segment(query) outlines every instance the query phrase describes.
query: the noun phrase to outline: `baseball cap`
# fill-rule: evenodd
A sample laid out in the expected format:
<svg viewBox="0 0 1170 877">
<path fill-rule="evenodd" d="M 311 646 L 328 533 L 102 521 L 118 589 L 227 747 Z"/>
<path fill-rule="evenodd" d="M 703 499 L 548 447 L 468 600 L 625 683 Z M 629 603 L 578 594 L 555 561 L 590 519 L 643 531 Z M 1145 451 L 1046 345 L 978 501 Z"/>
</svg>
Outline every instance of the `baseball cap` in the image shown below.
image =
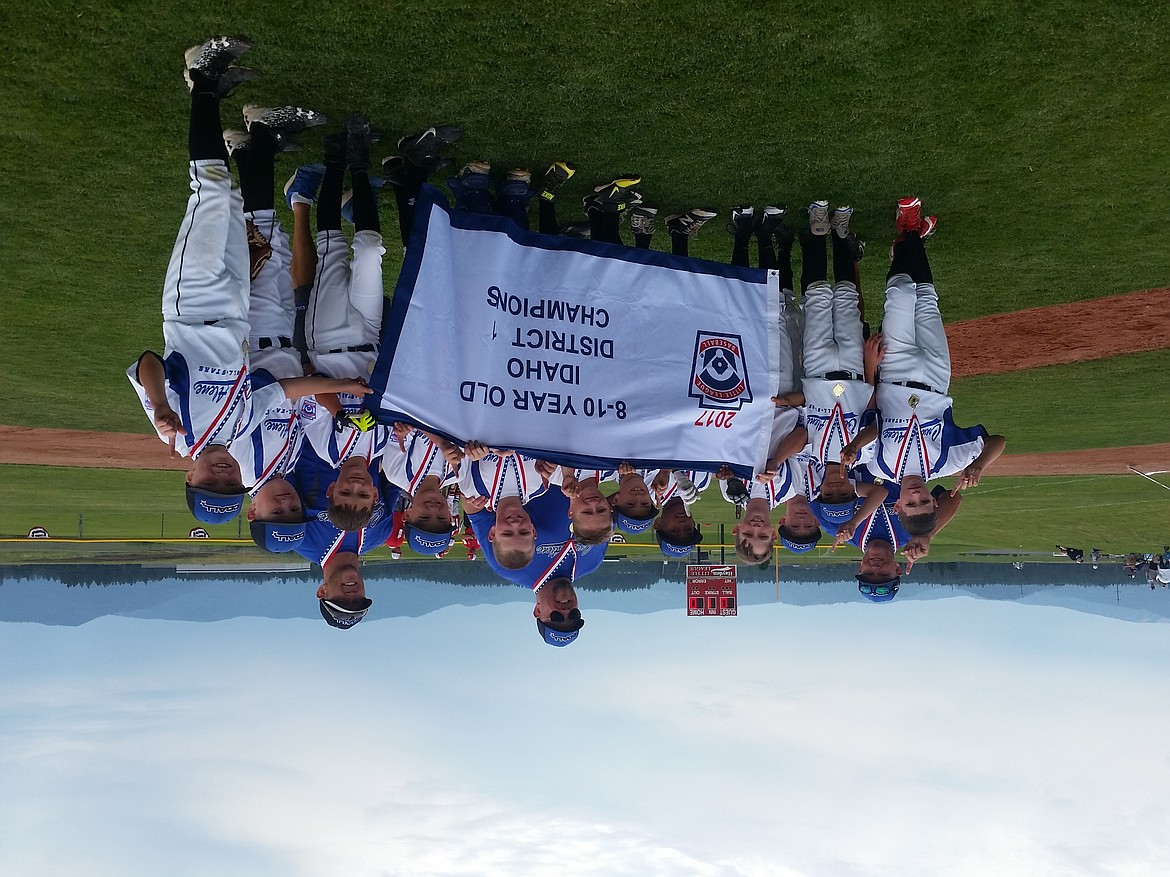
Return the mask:
<svg viewBox="0 0 1170 877">
<path fill-rule="evenodd" d="M 657 511 L 645 520 L 641 520 L 621 513 L 615 510 L 615 526 L 622 531 L 628 534 L 634 535 L 642 533 L 650 527 L 657 516 Z"/>
<path fill-rule="evenodd" d="M 888 602 L 894 599 L 899 589 L 900 575 L 887 579 L 866 577 L 859 573 L 855 577 L 859 581 L 858 589 L 860 593 L 872 602 Z"/>
<path fill-rule="evenodd" d="M 796 553 L 805 553 L 812 550 L 817 546 L 820 536 L 820 531 L 810 540 L 797 540 L 790 538 L 784 534 L 783 530 L 778 528 L 778 533 L 781 544 L 791 552 Z"/>
<path fill-rule="evenodd" d="M 187 504 L 193 515 L 203 523 L 214 524 L 226 523 L 234 519 L 242 508 L 244 492 L 225 494 L 187 485 L 185 490 Z"/>
<path fill-rule="evenodd" d="M 292 550 L 305 538 L 306 530 L 306 522 L 265 522 L 256 520 L 250 523 L 250 535 L 255 544 L 269 552 L 280 553 Z"/>
<path fill-rule="evenodd" d="M 407 524 L 405 530 L 407 544 L 416 552 L 423 555 L 435 556 L 449 549 L 453 543 L 453 530 L 446 533 L 430 533 Z"/>
<path fill-rule="evenodd" d="M 547 625 L 538 618 L 536 622 L 538 631 L 545 642 L 553 647 L 564 647 L 575 641 L 585 623 L 584 619 L 579 617 L 576 621 L 576 627 L 570 631 L 559 631 Z"/>
<path fill-rule="evenodd" d="M 810 509 L 819 522 L 828 529 L 834 532 L 854 515 L 855 507 L 853 500 L 837 503 L 830 503 L 816 500 L 809 503 Z"/>
<path fill-rule="evenodd" d="M 663 555 L 670 558 L 685 558 L 691 554 L 695 546 L 702 542 L 702 534 L 696 529 L 688 539 L 681 541 L 668 540 L 660 531 L 656 531 L 658 544 Z"/>
<path fill-rule="evenodd" d="M 332 627 L 343 629 L 347 629 L 359 623 L 365 616 L 372 604 L 372 600 L 364 598 L 360 609 L 347 609 L 331 601 L 325 600 L 319 600 L 321 613 L 324 620 Z"/>
</svg>

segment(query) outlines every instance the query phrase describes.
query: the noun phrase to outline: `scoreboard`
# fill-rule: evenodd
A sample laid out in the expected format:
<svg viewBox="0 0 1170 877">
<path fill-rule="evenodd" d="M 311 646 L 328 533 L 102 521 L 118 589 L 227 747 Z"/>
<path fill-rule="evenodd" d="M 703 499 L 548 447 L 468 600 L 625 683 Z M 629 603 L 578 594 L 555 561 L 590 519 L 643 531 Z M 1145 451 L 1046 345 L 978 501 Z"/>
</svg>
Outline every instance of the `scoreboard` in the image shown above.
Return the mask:
<svg viewBox="0 0 1170 877">
<path fill-rule="evenodd" d="M 686 570 L 687 615 L 692 616 L 737 616 L 737 567 L 732 565 L 688 564 Z"/>
</svg>

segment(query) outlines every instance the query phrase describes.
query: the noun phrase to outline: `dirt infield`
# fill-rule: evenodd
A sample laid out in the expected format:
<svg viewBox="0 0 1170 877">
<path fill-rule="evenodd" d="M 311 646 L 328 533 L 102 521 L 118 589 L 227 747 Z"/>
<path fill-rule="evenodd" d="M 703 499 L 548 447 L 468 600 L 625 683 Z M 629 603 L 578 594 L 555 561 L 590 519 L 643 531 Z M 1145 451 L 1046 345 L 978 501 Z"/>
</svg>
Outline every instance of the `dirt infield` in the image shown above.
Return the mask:
<svg viewBox="0 0 1170 877">
<path fill-rule="evenodd" d="M 1071 363 L 1170 347 L 1170 289 L 1154 289 L 1087 301 L 988 316 L 946 325 L 951 352 L 953 376 L 957 378 L 985 374 L 996 374 L 1046 366 Z"/>
<path fill-rule="evenodd" d="M 135 434 L 110 433 L 0 426 L 0 463 L 106 468 L 181 470 L 186 468 L 184 459 L 170 459 L 166 446 L 155 437 Z M 1006 454 L 995 464 L 994 475 L 1126 474 L 1127 463 L 1145 471 L 1170 471 L 1170 443 L 1152 445 L 1032 454 Z"/>
<path fill-rule="evenodd" d="M 947 325 L 955 377 L 990 374 L 1082 361 L 1170 347 L 1170 289 L 1155 289 L 1088 301 L 994 315 Z M 110 433 L 0 426 L 0 463 L 107 468 L 185 470 L 185 460 L 170 458 L 166 447 L 154 435 Z M 1170 470 L 1170 444 L 1033 454 L 1005 454 L 995 466 L 995 475 L 1125 474 L 1129 463 L 1144 471 Z"/>
</svg>

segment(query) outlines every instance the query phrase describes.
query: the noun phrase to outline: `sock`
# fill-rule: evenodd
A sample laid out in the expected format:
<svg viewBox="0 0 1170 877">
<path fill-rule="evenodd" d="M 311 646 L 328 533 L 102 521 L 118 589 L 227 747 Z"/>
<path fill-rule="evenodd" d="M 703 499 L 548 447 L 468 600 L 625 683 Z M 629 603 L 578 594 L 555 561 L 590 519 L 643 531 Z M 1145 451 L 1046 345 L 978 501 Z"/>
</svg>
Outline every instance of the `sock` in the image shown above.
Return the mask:
<svg viewBox="0 0 1170 877">
<path fill-rule="evenodd" d="M 774 269 L 779 267 L 777 259 L 773 236 L 769 235 L 757 236 L 758 264 L 761 269 Z"/>
<path fill-rule="evenodd" d="M 750 236 L 744 235 L 734 237 L 731 259 L 731 264 L 737 266 L 750 267 L 750 257 L 749 248 Z"/>
<path fill-rule="evenodd" d="M 933 283 L 933 276 L 926 255 L 923 243 L 918 232 L 904 232 L 901 240 L 895 244 L 893 257 L 887 277 L 900 273 L 908 275 L 916 283 Z"/>
<path fill-rule="evenodd" d="M 538 231 L 543 234 L 556 234 L 560 231 L 556 216 L 555 202 L 540 198 L 538 202 Z"/>
<path fill-rule="evenodd" d="M 266 125 L 252 125 L 251 142 L 247 147 L 236 151 L 234 157 L 239 173 L 240 186 L 245 212 L 273 209 L 275 205 L 275 157 L 279 148 Z"/>
<path fill-rule="evenodd" d="M 834 232 L 829 232 L 832 240 L 833 271 L 836 282 L 854 281 L 856 277 L 855 263 L 849 245 L 849 241 L 840 237 Z"/>
<path fill-rule="evenodd" d="M 341 230 L 341 219 L 340 206 L 343 193 L 345 168 L 341 165 L 327 165 L 317 203 L 317 231 Z"/>
<path fill-rule="evenodd" d="M 189 157 L 191 161 L 220 159 L 227 165 L 228 155 L 224 141 L 219 109 L 219 99 L 214 90 L 214 81 L 201 75 L 196 71 L 190 71 L 196 87 L 191 95 L 191 104 L 188 139 Z"/>
<path fill-rule="evenodd" d="M 816 236 L 806 229 L 800 235 L 802 254 L 801 291 L 806 290 L 811 283 L 826 280 L 828 272 L 827 255 L 825 236 Z"/>
<path fill-rule="evenodd" d="M 380 221 L 376 199 L 372 191 L 367 170 L 361 170 L 351 169 L 350 173 L 353 190 L 352 202 L 354 226 L 356 231 L 364 231 L 368 230 L 380 233 Z"/>
</svg>

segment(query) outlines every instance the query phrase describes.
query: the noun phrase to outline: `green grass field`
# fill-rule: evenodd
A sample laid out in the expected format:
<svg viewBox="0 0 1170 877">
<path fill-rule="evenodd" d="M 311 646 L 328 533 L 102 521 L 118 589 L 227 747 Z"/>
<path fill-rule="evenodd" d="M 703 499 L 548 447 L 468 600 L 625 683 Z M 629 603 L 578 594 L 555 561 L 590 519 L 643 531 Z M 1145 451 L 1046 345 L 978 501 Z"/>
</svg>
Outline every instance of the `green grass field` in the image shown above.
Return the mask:
<svg viewBox="0 0 1170 877">
<path fill-rule="evenodd" d="M 818 195 L 856 205 L 856 228 L 877 247 L 864 266 L 874 312 L 895 196 L 914 190 L 944 219 L 931 251 L 949 319 L 1162 285 L 1170 273 L 1170 190 L 1157 155 L 1170 136 L 1163 70 L 1170 10 L 1159 4 L 1056 2 L 1031 6 L 994 2 L 907 9 L 903 3 L 877 2 L 854 8 L 715 2 L 464 3 L 440 0 L 424 3 L 211 4 L 158 11 L 153 3 L 30 1 L 6 10 L 7 86 L 0 95 L 0 147 L 9 159 L 0 181 L 0 257 L 6 267 L 6 314 L 0 332 L 0 409 L 4 422 L 82 427 L 142 430 L 121 373 L 143 347 L 159 343 L 158 288 L 185 197 L 185 95 L 179 74 L 181 50 L 212 31 L 249 33 L 258 45 L 249 58 L 267 77 L 230 103 L 305 101 L 338 117 L 361 106 L 395 135 L 438 120 L 466 126 L 460 157 L 488 157 L 500 167 L 569 158 L 582 169 L 566 207 L 595 179 L 632 167 L 644 174 L 646 196 L 666 210 L 702 204 L 725 210 L 738 202 L 801 204 Z M 698 255 L 725 259 L 728 241 L 716 222 L 695 241 Z"/>
<path fill-rule="evenodd" d="M 642 173 L 647 201 L 667 211 L 702 205 L 725 211 L 737 203 L 802 205 L 819 196 L 856 206 L 854 227 L 873 244 L 863 268 L 871 321 L 877 322 L 894 198 L 913 191 L 943 220 L 930 252 L 948 320 L 1166 285 L 1170 270 L 1170 188 L 1160 158 L 1170 137 L 1170 112 L 1164 98 L 1170 10 L 1162 4 L 976 2 L 912 8 L 887 0 L 854 6 L 803 7 L 776 3 L 603 0 L 574 5 L 524 2 L 353 2 L 212 4 L 160 8 L 140 0 L 62 4 L 32 0 L 4 10 L 6 87 L 0 91 L 0 149 L 7 158 L 0 182 L 0 258 L 6 277 L 0 350 L 0 423 L 146 432 L 122 372 L 144 347 L 160 346 L 159 287 L 186 195 L 186 98 L 180 75 L 182 49 L 214 32 L 249 33 L 257 47 L 248 58 L 266 77 L 225 104 L 227 125 L 242 102 L 305 102 L 339 118 L 361 107 L 387 130 L 386 154 L 397 136 L 438 121 L 466 127 L 458 158 L 488 158 L 499 168 L 567 158 L 581 169 L 562 202 L 565 220 L 592 181 L 629 169 Z M 1164 440 L 1170 356 L 1162 352 L 955 382 L 957 420 L 1008 434 L 1010 451 L 1054 450 Z M 32 490 L 26 471 L 4 466 L 0 522 L 23 533 L 25 512 L 35 510 L 56 528 L 76 530 L 76 508 L 93 508 L 87 528 L 186 532 L 192 521 L 159 473 L 109 473 L 105 478 L 46 469 Z M 1009 546 L 1023 529 L 1046 545 L 1059 527 L 1110 533 L 1165 531 L 1164 511 L 1119 505 L 1130 481 L 1118 478 L 1114 500 L 1079 480 L 1065 500 L 1037 478 L 1006 491 L 1008 503 L 975 496 L 947 539 Z M 722 261 L 730 252 L 721 217 L 696 238 L 694 254 Z M 320 154 L 309 136 L 303 153 L 281 158 L 277 179 Z M 105 491 L 132 497 L 129 517 L 102 510 Z M 392 235 L 393 205 L 385 203 L 384 227 Z M 1069 328 L 1071 344 L 1092 326 Z M 387 258 L 388 290 L 398 266 Z M 1039 503 L 1027 523 L 1019 510 Z"/>
</svg>

